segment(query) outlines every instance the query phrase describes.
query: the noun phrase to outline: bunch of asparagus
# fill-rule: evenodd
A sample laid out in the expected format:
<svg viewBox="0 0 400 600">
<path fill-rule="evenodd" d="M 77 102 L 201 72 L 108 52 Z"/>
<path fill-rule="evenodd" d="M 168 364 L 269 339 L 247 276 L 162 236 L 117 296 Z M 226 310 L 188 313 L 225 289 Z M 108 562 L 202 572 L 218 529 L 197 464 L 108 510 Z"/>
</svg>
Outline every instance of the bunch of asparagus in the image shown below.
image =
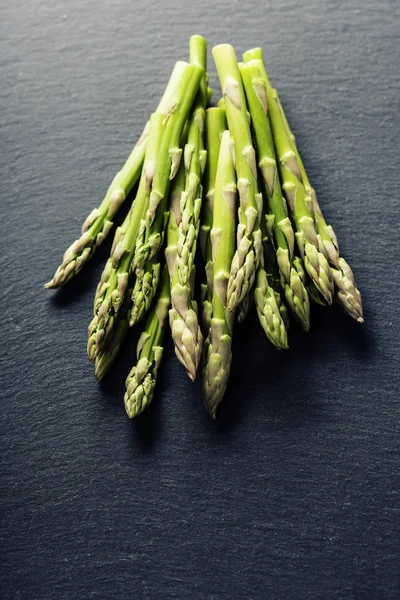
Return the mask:
<svg viewBox="0 0 400 600">
<path fill-rule="evenodd" d="M 104 377 L 115 359 L 130 328 L 147 314 L 147 321 L 137 346 L 137 362 L 126 379 L 125 409 L 131 419 L 140 413 L 151 403 L 163 350 L 163 337 L 169 321 L 176 354 L 191 380 L 195 379 L 202 359 L 204 403 L 213 418 L 224 395 L 230 372 L 234 322 L 245 318 L 254 300 L 260 323 L 269 341 L 278 349 L 288 349 L 289 312 L 307 332 L 310 327 L 310 302 L 329 306 L 335 298 L 356 321 L 363 322 L 361 297 L 351 269 L 340 253 L 334 230 L 325 221 L 276 90 L 270 85 L 260 48 L 247 51 L 239 65 L 233 47 L 225 44 L 214 47 L 213 54 L 223 95 L 216 107 L 208 107 L 212 93 L 208 85 L 206 40 L 196 34 L 190 40 L 189 62 L 177 61 L 162 98 L 122 169 L 114 178 L 103 201 L 85 220 L 80 238 L 69 247 L 47 288 L 59 288 L 77 275 L 112 229 L 115 215 L 139 180 L 134 201 L 122 225 L 116 229 L 110 255 L 95 293 L 94 314 L 88 330 L 88 354 L 98 379 Z M 200 309 L 196 300 L 195 285 L 198 241 L 202 257 Z"/>
</svg>

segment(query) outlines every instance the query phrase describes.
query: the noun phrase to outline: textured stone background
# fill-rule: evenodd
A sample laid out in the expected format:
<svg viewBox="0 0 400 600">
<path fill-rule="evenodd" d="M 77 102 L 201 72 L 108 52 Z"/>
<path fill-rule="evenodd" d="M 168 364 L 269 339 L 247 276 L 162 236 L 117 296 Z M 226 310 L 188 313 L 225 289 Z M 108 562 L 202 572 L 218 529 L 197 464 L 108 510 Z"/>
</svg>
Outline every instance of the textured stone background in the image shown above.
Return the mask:
<svg viewBox="0 0 400 600">
<path fill-rule="evenodd" d="M 398 263 L 400 79 L 399 6 L 394 0 L 304 1 L 171 1 L 15 0 L 2 3 L 0 23 L 0 188 L 2 227 L 0 242 L 1 303 L 2 307 L 0 369 L 2 399 L 0 413 L 1 490 L 0 595 L 5 599 L 141 598 L 146 599 L 339 599 L 374 600 L 398 598 L 400 586 L 399 513 L 400 452 Z M 155 402 L 143 417 L 130 424 L 122 406 L 124 380 L 134 358 L 135 334 L 125 348 L 123 358 L 103 384 L 97 385 L 84 351 L 94 289 L 110 246 L 106 243 L 83 276 L 59 294 L 46 293 L 41 286 L 52 274 L 66 245 L 77 236 L 81 221 L 102 196 L 157 103 L 175 59 L 186 57 L 189 34 L 204 33 L 211 44 L 232 41 L 239 54 L 249 47 L 262 44 L 270 74 L 280 93 L 319 199 L 340 240 L 342 251 L 354 268 L 365 302 L 366 326 L 358 327 L 338 308 L 314 311 L 311 334 L 305 336 L 293 325 L 288 353 L 278 353 L 268 344 L 253 315 L 236 333 L 231 384 L 217 425 L 203 411 L 200 382 L 191 386 L 168 345 Z M 210 64 L 210 82 L 218 89 L 214 64 Z"/>
</svg>

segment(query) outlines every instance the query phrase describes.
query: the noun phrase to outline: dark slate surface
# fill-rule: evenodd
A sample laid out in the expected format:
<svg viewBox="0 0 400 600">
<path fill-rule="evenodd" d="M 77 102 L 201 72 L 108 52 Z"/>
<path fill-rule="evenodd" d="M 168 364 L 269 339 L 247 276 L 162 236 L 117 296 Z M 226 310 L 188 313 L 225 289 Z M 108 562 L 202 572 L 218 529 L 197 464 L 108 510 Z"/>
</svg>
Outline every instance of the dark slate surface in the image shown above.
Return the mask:
<svg viewBox="0 0 400 600">
<path fill-rule="evenodd" d="M 394 0 L 244 2 L 166 2 L 16 0 L 2 3 L 0 24 L 1 242 L 1 454 L 1 597 L 32 599 L 132 598 L 155 599 L 339 599 L 376 600 L 400 597 L 399 400 L 398 224 L 399 164 L 399 7 Z M 338 308 L 314 311 L 312 332 L 306 337 L 293 325 L 289 352 L 280 354 L 268 345 L 254 317 L 236 331 L 231 385 L 217 425 L 203 411 L 200 384 L 190 385 L 169 346 L 154 405 L 133 425 L 126 417 L 122 406 L 123 382 L 133 358 L 134 337 L 126 348 L 123 360 L 102 385 L 97 385 L 84 351 L 94 289 L 110 247 L 107 243 L 82 277 L 58 295 L 44 292 L 41 284 L 51 276 L 66 245 L 76 237 L 82 220 L 103 194 L 159 98 L 174 60 L 186 56 L 188 36 L 195 32 L 207 34 L 210 44 L 230 40 L 239 53 L 256 44 L 264 46 L 269 72 L 279 90 L 321 202 L 340 239 L 342 250 L 353 266 L 365 301 L 366 326 L 358 327 Z M 217 88 L 215 68 L 211 66 L 211 83 Z"/>
</svg>

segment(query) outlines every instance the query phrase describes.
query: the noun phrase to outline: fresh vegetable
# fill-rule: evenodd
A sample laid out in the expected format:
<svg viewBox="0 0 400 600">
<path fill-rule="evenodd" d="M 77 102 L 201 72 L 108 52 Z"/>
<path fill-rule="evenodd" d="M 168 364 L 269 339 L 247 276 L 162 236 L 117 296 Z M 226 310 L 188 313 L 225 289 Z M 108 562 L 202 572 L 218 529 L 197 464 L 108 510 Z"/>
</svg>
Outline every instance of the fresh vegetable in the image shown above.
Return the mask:
<svg viewBox="0 0 400 600">
<path fill-rule="evenodd" d="M 191 380 L 196 380 L 201 357 L 205 406 L 214 420 L 226 392 L 231 368 L 234 322 L 245 320 L 254 303 L 261 326 L 270 342 L 278 349 L 288 349 L 289 313 L 307 333 L 310 327 L 310 303 L 328 306 L 335 298 L 356 321 L 363 323 L 362 300 L 351 268 L 341 255 L 333 228 L 326 222 L 309 179 L 277 91 L 270 85 L 260 48 L 246 51 L 239 65 L 234 50 L 228 43 L 213 47 L 213 54 L 223 95 L 215 107 L 208 106 L 213 92 L 208 86 L 206 39 L 197 35 L 190 37 L 189 62 L 177 61 L 159 106 L 151 117 L 126 163 L 113 181 L 102 204 L 85 220 L 81 236 L 67 251 L 53 278 L 45 287 L 56 288 L 71 280 L 83 267 L 112 228 L 114 216 L 139 179 L 136 196 L 122 225 L 117 228 L 109 257 L 96 290 L 94 302 L 94 316 L 89 326 L 88 355 L 95 365 L 95 376 L 100 381 L 107 373 L 124 345 L 129 343 L 128 329 L 148 313 L 147 321 L 137 346 L 137 362 L 126 379 L 125 408 L 130 418 L 140 415 L 152 401 L 169 321 L 175 353 Z M 200 285 L 195 283 L 196 269 L 202 274 Z M 201 298 L 201 320 L 198 312 L 197 293 Z"/>
</svg>

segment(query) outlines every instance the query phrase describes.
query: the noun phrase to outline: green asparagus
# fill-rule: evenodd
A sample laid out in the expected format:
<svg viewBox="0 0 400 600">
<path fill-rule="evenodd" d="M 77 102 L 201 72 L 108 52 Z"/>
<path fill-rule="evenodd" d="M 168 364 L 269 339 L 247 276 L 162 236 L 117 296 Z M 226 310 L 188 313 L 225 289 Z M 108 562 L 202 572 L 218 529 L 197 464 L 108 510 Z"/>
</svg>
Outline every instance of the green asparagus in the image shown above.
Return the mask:
<svg viewBox="0 0 400 600">
<path fill-rule="evenodd" d="M 196 251 L 197 241 L 200 225 L 200 215 L 202 200 L 202 192 L 201 181 L 205 166 L 207 153 L 204 147 L 204 133 L 205 111 L 207 100 L 207 78 L 206 65 L 207 45 L 204 38 L 196 35 L 190 38 L 190 63 L 200 65 L 204 71 L 204 75 L 201 81 L 198 92 L 193 105 L 188 127 L 188 138 L 184 150 L 184 160 L 186 172 L 185 190 L 181 197 L 181 209 L 182 217 L 179 227 L 179 236 L 177 250 L 176 267 L 181 285 L 187 284 L 191 275 Z"/>
<path fill-rule="evenodd" d="M 180 308 L 179 295 L 187 293 L 187 287 L 179 285 L 179 279 L 176 267 L 176 261 L 178 252 L 179 228 L 182 219 L 181 206 L 181 196 L 185 188 L 185 168 L 183 160 L 171 187 L 170 200 L 170 214 L 167 229 L 167 244 L 165 255 L 171 280 L 171 292 L 172 306 L 169 312 L 169 319 L 176 356 L 186 369 L 190 378 L 194 380 L 201 351 L 202 337 L 198 327 L 197 316 L 197 306 L 186 296 L 181 303 L 187 310 L 183 319 L 178 311 L 174 306 Z"/>
<path fill-rule="evenodd" d="M 244 61 L 253 64 L 259 68 L 266 85 L 266 92 L 269 109 L 269 114 L 273 135 L 275 147 L 279 163 L 279 170 L 282 182 L 282 186 L 296 227 L 296 241 L 307 272 L 319 291 L 330 305 L 332 303 L 334 283 L 327 259 L 319 249 L 318 237 L 315 226 L 312 202 L 305 189 L 303 184 L 299 165 L 286 130 L 279 107 L 264 66 L 261 49 L 253 49 L 244 54 Z"/>
<path fill-rule="evenodd" d="M 269 111 L 266 86 L 259 67 L 253 63 L 239 64 L 251 117 L 251 121 L 257 145 L 257 157 L 262 189 L 266 205 L 268 231 L 271 243 L 276 250 L 276 257 L 281 275 L 281 281 L 289 307 L 305 331 L 309 331 L 309 300 L 307 291 L 298 273 L 294 259 L 295 234 L 288 213 L 285 199 L 283 198 L 276 161 L 273 139 L 268 115 Z M 266 281 L 261 269 L 260 273 L 258 290 L 264 289 Z M 257 297 L 262 299 L 258 291 Z"/>
<path fill-rule="evenodd" d="M 202 67 L 192 64 L 187 64 L 176 91 L 174 110 L 168 119 L 162 140 L 157 162 L 147 213 L 142 223 L 135 249 L 134 264 L 136 272 L 136 280 L 132 295 L 133 308 L 132 308 L 130 324 L 132 325 L 144 315 L 156 290 L 158 278 L 157 274 L 159 267 L 159 254 L 163 241 L 165 228 L 169 214 L 167 207 L 169 185 L 178 171 L 182 153 L 180 145 L 180 140 L 183 129 L 199 87 L 200 81 L 204 74 Z M 150 284 L 146 290 L 143 284 L 148 284 L 150 279 Z M 147 302 L 142 302 L 145 297 Z"/>
<path fill-rule="evenodd" d="M 289 314 L 283 299 L 284 295 L 284 291 L 282 288 L 282 281 L 276 257 L 276 254 L 268 236 L 263 240 L 264 252 L 264 263 L 263 267 L 266 272 L 269 287 L 275 292 L 275 297 L 278 308 L 287 331 L 289 327 Z"/>
<path fill-rule="evenodd" d="M 205 335 L 207 335 L 210 326 L 211 314 L 212 292 L 212 255 L 210 234 L 213 218 L 213 208 L 215 179 L 222 132 L 226 129 L 225 108 L 213 107 L 207 109 L 206 113 L 205 128 L 205 139 L 207 150 L 207 158 L 206 167 L 203 179 L 203 197 L 202 214 L 200 234 L 200 246 L 205 266 L 205 282 L 201 285 L 202 305 L 202 319 Z"/>
<path fill-rule="evenodd" d="M 352 318 L 361 323 L 364 321 L 363 315 L 361 295 L 357 287 L 352 270 L 344 258 L 340 257 L 337 238 L 332 227 L 326 223 L 319 205 L 314 188 L 310 184 L 301 156 L 298 150 L 295 138 L 291 130 L 277 92 L 274 90 L 284 123 L 294 151 L 296 155 L 305 189 L 312 200 L 319 242 L 319 248 L 329 262 L 336 287 L 335 296 L 338 301 L 345 309 Z"/>
<path fill-rule="evenodd" d="M 258 190 L 257 179 L 257 164 L 249 124 L 245 96 L 235 53 L 233 47 L 227 44 L 222 44 L 213 48 L 213 54 L 225 102 L 226 116 L 234 150 L 234 160 L 237 176 L 237 186 L 240 200 L 239 217 L 239 223 L 237 233 L 237 248 L 231 266 L 227 293 L 228 309 L 232 310 L 237 307 L 252 287 L 262 251 L 260 224 L 262 203 L 262 197 Z"/>
<path fill-rule="evenodd" d="M 125 299 L 115 320 L 112 334 L 109 341 L 100 351 L 96 357 L 95 362 L 95 377 L 101 381 L 111 367 L 119 352 L 129 330 L 129 315 L 131 302 L 127 292 Z"/>
<path fill-rule="evenodd" d="M 283 303 L 279 292 L 275 290 L 268 279 L 268 272 L 267 274 L 268 265 L 266 256 L 265 255 L 258 268 L 254 293 L 255 302 L 260 323 L 270 342 L 279 349 L 288 349 L 287 333 L 288 321 L 286 308 Z"/>
<path fill-rule="evenodd" d="M 157 377 L 157 373 L 162 357 L 163 351 L 162 342 L 170 304 L 170 291 L 168 270 L 165 265 L 162 273 L 157 300 L 149 315 L 146 326 L 139 339 L 137 347 L 137 364 L 133 367 L 126 380 L 126 390 L 124 398 L 125 408 L 129 418 L 133 418 L 143 412 L 152 400 Z"/>
<path fill-rule="evenodd" d="M 148 207 L 150 191 L 154 176 L 156 163 L 164 127 L 163 122 L 164 118 L 161 114 L 153 113 L 150 120 L 150 128 L 146 154 L 138 191 L 134 202 L 121 228 L 117 229 L 110 257 L 103 272 L 100 283 L 97 289 L 94 304 L 94 317 L 89 326 L 88 352 L 90 359 L 94 360 L 101 350 L 108 342 L 121 305 L 124 300 L 128 287 L 133 256 L 141 222 Z"/>
<path fill-rule="evenodd" d="M 227 296 L 231 262 L 234 254 L 235 236 L 236 198 L 237 194 L 236 177 L 231 152 L 231 141 L 229 131 L 225 131 L 222 136 L 215 183 L 214 196 L 213 224 L 211 233 L 213 268 L 213 289 L 211 325 L 204 347 L 204 363 L 203 379 L 205 404 L 211 416 L 215 419 L 217 408 L 224 395 L 229 376 L 231 362 L 232 332 L 235 314 L 235 310 L 231 311 L 227 310 Z"/>
<path fill-rule="evenodd" d="M 180 210 L 178 226 L 178 237 L 176 245 L 176 255 L 171 283 L 171 296 L 170 325 L 176 354 L 180 361 L 184 365 L 191 380 L 195 379 L 201 354 L 203 338 L 198 320 L 197 304 L 194 298 L 193 288 L 195 273 L 194 261 L 200 224 L 200 214 L 202 199 L 202 191 L 201 180 L 204 169 L 206 157 L 203 138 L 205 114 L 205 108 L 207 101 L 207 87 L 206 58 L 207 48 L 205 40 L 200 36 L 193 36 L 190 40 L 190 60 L 192 64 L 198 64 L 203 68 L 204 72 L 188 123 L 188 132 L 187 141 L 184 148 L 185 186 L 180 199 Z M 171 214 L 170 220 L 174 218 Z"/>
</svg>

